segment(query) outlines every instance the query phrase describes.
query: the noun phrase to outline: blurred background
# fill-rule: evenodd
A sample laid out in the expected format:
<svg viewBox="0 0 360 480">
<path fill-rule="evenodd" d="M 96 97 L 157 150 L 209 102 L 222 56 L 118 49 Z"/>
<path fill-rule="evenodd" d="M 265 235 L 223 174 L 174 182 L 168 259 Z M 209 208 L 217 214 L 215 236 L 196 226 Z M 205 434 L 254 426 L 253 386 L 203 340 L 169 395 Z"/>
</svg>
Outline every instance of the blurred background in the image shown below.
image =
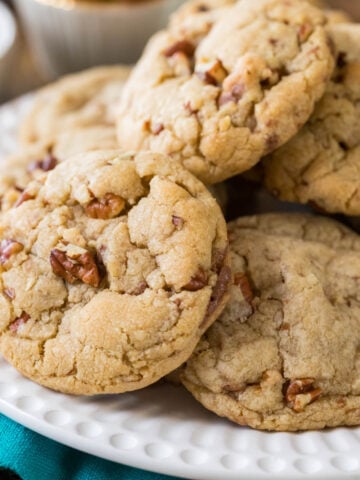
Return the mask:
<svg viewBox="0 0 360 480">
<path fill-rule="evenodd" d="M 166 24 L 169 14 L 181 4 L 183 0 L 19 0 L 0 0 L 0 103 L 32 90 L 64 74 L 101 64 L 122 63 L 134 63 L 138 58 L 149 37 Z M 326 0 L 329 7 L 346 10 L 355 20 L 360 21 L 360 0 Z"/>
</svg>

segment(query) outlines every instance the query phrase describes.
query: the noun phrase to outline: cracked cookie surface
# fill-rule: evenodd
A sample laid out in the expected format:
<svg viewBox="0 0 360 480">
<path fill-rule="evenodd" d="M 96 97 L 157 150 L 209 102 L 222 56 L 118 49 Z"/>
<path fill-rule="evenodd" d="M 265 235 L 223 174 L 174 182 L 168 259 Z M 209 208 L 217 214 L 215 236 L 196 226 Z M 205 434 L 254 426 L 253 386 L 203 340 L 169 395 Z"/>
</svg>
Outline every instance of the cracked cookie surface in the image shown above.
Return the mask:
<svg viewBox="0 0 360 480">
<path fill-rule="evenodd" d="M 184 30 L 189 27 L 187 25 L 194 27 L 196 22 L 200 25 L 206 23 L 214 23 L 217 16 L 222 12 L 218 9 L 225 9 L 230 7 L 235 4 L 238 0 L 189 0 L 171 15 L 171 26 L 177 28 Z M 342 10 L 329 8 L 324 2 L 315 0 L 302 0 L 321 9 L 327 18 L 328 23 L 345 23 L 352 22 L 351 16 Z"/>
<path fill-rule="evenodd" d="M 240 218 L 229 225 L 230 253 L 234 275 L 234 284 L 231 289 L 230 300 L 222 315 L 203 336 L 182 374 L 182 380 L 187 389 L 207 408 L 237 423 L 259 429 L 287 431 L 317 429 L 342 425 L 358 425 L 360 421 L 360 300 L 359 289 L 360 267 L 360 237 L 342 225 L 326 218 L 302 214 L 270 214 Z"/>
<path fill-rule="evenodd" d="M 360 26 L 356 24 L 345 24 L 341 25 L 332 25 L 329 30 L 337 52 L 337 67 L 323 97 L 317 105 L 309 121 L 295 137 L 264 160 L 265 184 L 268 189 L 281 199 L 305 204 L 310 202 L 331 213 L 342 213 L 348 215 L 360 215 L 360 196 L 359 181 L 360 157 Z"/>
<path fill-rule="evenodd" d="M 327 22 L 324 14 L 315 7 L 299 0 L 242 0 L 229 7 L 214 9 L 220 13 L 210 21 L 207 14 L 201 22 L 201 15 L 191 15 L 196 21 L 172 21 L 168 29 L 157 34 L 150 41 L 142 57 L 126 84 L 119 108 L 117 126 L 119 143 L 125 148 L 139 150 L 148 149 L 169 154 L 206 183 L 215 183 L 248 169 L 258 162 L 261 156 L 274 150 L 296 133 L 311 115 L 315 103 L 322 95 L 333 68 L 333 58 L 324 26 Z"/>
<path fill-rule="evenodd" d="M 65 131 L 69 131 L 75 128 L 81 128 L 95 126 L 114 126 L 115 118 L 115 106 L 121 95 L 123 86 L 132 68 L 124 66 L 109 66 L 107 67 L 98 67 L 66 76 L 55 82 L 39 90 L 35 97 L 34 104 L 20 126 L 20 139 L 22 144 L 26 145 L 38 142 L 45 142 L 54 141 L 59 134 Z"/>
<path fill-rule="evenodd" d="M 177 367 L 190 356 L 201 335 L 220 313 L 227 299 L 231 273 L 228 264 L 226 225 L 218 205 L 203 185 L 187 171 L 162 155 L 149 153 L 125 154 L 118 151 L 99 151 L 75 156 L 59 165 L 43 179 L 31 183 L 24 192 L 19 206 L 8 211 L 2 216 L 0 244 L 1 283 L 0 306 L 0 351 L 22 374 L 47 387 L 73 394 L 117 393 L 141 388 L 154 382 Z"/>
<path fill-rule="evenodd" d="M 76 154 L 94 150 L 102 150 L 118 148 L 114 127 L 112 126 L 93 126 L 85 128 L 74 128 L 68 131 L 60 132 L 55 139 L 47 142 L 40 142 L 26 146 L 21 149 L 16 153 L 12 154 L 1 160 L 0 165 L 0 212 L 4 212 L 13 206 L 18 200 L 24 190 L 31 181 L 40 177 L 56 167 L 57 164 Z"/>
</svg>

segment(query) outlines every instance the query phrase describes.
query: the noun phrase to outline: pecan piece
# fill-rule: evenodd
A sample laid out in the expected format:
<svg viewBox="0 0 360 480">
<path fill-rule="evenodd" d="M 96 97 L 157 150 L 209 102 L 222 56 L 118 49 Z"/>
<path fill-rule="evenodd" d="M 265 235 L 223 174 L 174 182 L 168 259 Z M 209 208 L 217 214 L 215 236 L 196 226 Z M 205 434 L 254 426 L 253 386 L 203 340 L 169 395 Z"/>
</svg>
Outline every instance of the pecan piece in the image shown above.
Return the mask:
<svg viewBox="0 0 360 480">
<path fill-rule="evenodd" d="M 215 249 L 213 253 L 212 264 L 212 270 L 213 270 L 218 274 L 219 274 L 224 264 L 225 258 L 227 254 L 228 250 L 228 246 L 223 250 Z"/>
<path fill-rule="evenodd" d="M 58 162 L 57 158 L 50 153 L 48 153 L 43 159 L 39 160 L 37 160 L 29 164 L 28 169 L 27 167 L 28 172 L 31 172 L 37 169 L 40 169 L 46 172 L 53 170 L 56 166 Z"/>
<path fill-rule="evenodd" d="M 172 215 L 172 223 L 176 228 L 177 229 L 181 230 L 184 224 L 184 219 L 181 217 L 174 215 Z"/>
<path fill-rule="evenodd" d="M 254 297 L 249 280 L 246 274 L 244 273 L 235 273 L 234 278 L 234 284 L 239 287 L 246 302 L 250 304 L 251 304 Z"/>
<path fill-rule="evenodd" d="M 193 108 L 190 101 L 187 101 L 184 105 L 185 110 L 187 110 L 191 115 L 195 114 L 196 115 L 199 111 L 199 109 L 195 108 Z"/>
<path fill-rule="evenodd" d="M 192 57 L 194 53 L 195 49 L 195 46 L 190 42 L 186 40 L 179 40 L 169 47 L 163 52 L 166 57 L 170 57 L 177 53 L 183 53 L 184 55 L 188 57 Z"/>
<path fill-rule="evenodd" d="M 197 6 L 196 9 L 197 12 L 208 12 L 210 10 L 209 6 L 208 6 L 204 4 L 201 4 Z"/>
<path fill-rule="evenodd" d="M 313 30 L 312 26 L 309 22 L 305 22 L 298 27 L 298 31 L 297 32 L 300 43 L 302 43 L 308 39 L 311 34 Z"/>
<path fill-rule="evenodd" d="M 146 281 L 142 281 L 129 293 L 132 295 L 141 295 L 148 287 L 148 285 Z"/>
<path fill-rule="evenodd" d="M 86 253 L 74 255 L 71 257 L 67 255 L 64 251 L 57 249 L 53 249 L 50 254 L 50 263 L 54 274 L 62 278 L 72 284 L 78 280 L 94 287 L 98 287 L 101 279 L 99 269 L 93 255 L 88 250 Z"/>
<path fill-rule="evenodd" d="M 16 296 L 15 291 L 13 288 L 6 288 L 3 290 L 3 294 L 11 300 L 15 299 Z"/>
<path fill-rule="evenodd" d="M 222 92 L 219 98 L 218 103 L 220 107 L 230 102 L 237 103 L 242 97 L 245 91 L 245 86 L 242 84 L 234 84 L 230 91 L 226 91 Z"/>
<path fill-rule="evenodd" d="M 93 218 L 102 219 L 109 219 L 115 217 L 121 213 L 125 206 L 125 200 L 121 197 L 117 195 L 110 193 L 106 193 L 104 198 L 92 200 L 85 208 L 86 213 L 89 217 Z"/>
<path fill-rule="evenodd" d="M 184 287 L 185 290 L 194 291 L 200 290 L 201 289 L 207 285 L 208 276 L 207 275 L 205 271 L 200 267 L 197 273 L 191 277 L 191 279 Z"/>
<path fill-rule="evenodd" d="M 20 206 L 20 205 L 26 201 L 31 200 L 35 198 L 34 195 L 31 194 L 25 190 L 26 191 L 23 191 L 18 199 L 14 205 L 15 208 Z"/>
<path fill-rule="evenodd" d="M 15 319 L 9 326 L 9 330 L 13 333 L 16 333 L 21 325 L 25 324 L 30 318 L 30 315 L 23 311 L 20 316 Z"/>
<path fill-rule="evenodd" d="M 316 379 L 310 378 L 304 378 L 300 379 L 292 380 L 285 386 L 285 398 L 289 407 L 292 408 L 295 412 L 299 412 L 303 411 L 306 406 L 314 401 L 321 395 L 322 391 L 320 388 L 314 388 L 313 386 Z"/>
<path fill-rule="evenodd" d="M 161 123 L 155 123 L 151 128 L 151 132 L 155 135 L 159 135 L 164 129 L 164 125 Z"/>
<path fill-rule="evenodd" d="M 218 85 L 222 84 L 228 73 L 220 60 L 216 60 L 216 61 L 205 64 L 200 66 L 200 70 L 196 71 L 196 75 L 205 83 L 213 85 Z"/>
<path fill-rule="evenodd" d="M 223 265 L 218 275 L 217 281 L 214 287 L 207 310 L 205 318 L 206 320 L 215 312 L 217 308 L 220 304 L 223 298 L 227 292 L 232 278 L 232 273 L 230 267 L 226 265 Z"/>
<path fill-rule="evenodd" d="M 3 265 L 8 261 L 11 256 L 18 253 L 23 250 L 24 246 L 24 245 L 19 242 L 16 241 L 11 239 L 5 239 L 0 242 L 0 261 L 1 265 Z"/>
</svg>

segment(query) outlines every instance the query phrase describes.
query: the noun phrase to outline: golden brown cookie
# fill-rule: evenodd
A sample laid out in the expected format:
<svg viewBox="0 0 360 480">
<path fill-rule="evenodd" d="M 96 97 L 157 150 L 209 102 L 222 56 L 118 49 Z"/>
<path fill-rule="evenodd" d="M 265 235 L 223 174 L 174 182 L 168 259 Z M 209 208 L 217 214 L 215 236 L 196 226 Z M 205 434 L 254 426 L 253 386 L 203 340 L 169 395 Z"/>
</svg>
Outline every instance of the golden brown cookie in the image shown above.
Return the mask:
<svg viewBox="0 0 360 480">
<path fill-rule="evenodd" d="M 327 81 L 333 69 L 333 59 L 325 28 L 327 20 L 320 10 L 301 0 L 241 0 L 226 8 L 214 9 L 218 12 L 215 21 L 199 20 L 199 15 L 190 16 L 194 21 L 172 22 L 168 29 L 157 34 L 153 37 L 125 87 L 119 111 L 117 126 L 119 143 L 125 148 L 137 150 L 149 149 L 169 154 L 206 183 L 215 183 L 251 168 L 264 154 L 269 153 L 284 143 L 296 133 L 311 115 L 316 101 L 322 96 Z"/>
<path fill-rule="evenodd" d="M 65 160 L 75 154 L 95 150 L 99 150 L 114 149 L 118 147 L 114 127 L 110 126 L 95 126 L 91 127 L 72 129 L 59 133 L 54 141 L 40 142 L 24 147 L 17 152 L 1 160 L 0 165 L 0 212 L 4 212 L 13 206 L 19 198 L 24 190 L 31 181 L 45 174 L 54 168 L 59 163 Z"/>
<path fill-rule="evenodd" d="M 20 126 L 20 141 L 25 145 L 41 142 L 53 141 L 60 133 L 77 128 L 107 126 L 113 126 L 115 120 L 114 109 L 121 95 L 123 86 L 132 68 L 124 66 L 107 66 L 94 68 L 66 76 L 55 82 L 41 89 L 36 95 L 33 106 Z"/>
<path fill-rule="evenodd" d="M 90 395 L 100 393 L 116 393 L 138 389 L 149 385 L 176 368 L 190 356 L 201 335 L 225 307 L 231 275 L 228 263 L 226 225 L 219 207 L 206 188 L 186 170 L 160 154 L 144 153 L 134 155 L 112 150 L 80 154 L 58 165 L 44 178 L 29 185 L 23 193 L 18 206 L 2 215 L 0 242 L 1 283 L 0 304 L 0 351 L 22 374 L 45 386 L 68 393 Z"/>
<path fill-rule="evenodd" d="M 356 24 L 331 25 L 329 30 L 337 51 L 337 67 L 323 97 L 317 105 L 313 114 L 301 131 L 286 144 L 274 152 L 264 161 L 265 173 L 265 184 L 268 189 L 282 200 L 314 204 L 327 212 L 360 215 L 360 183 L 359 179 L 360 163 L 360 26 Z"/>
<path fill-rule="evenodd" d="M 317 429 L 342 425 L 360 425 L 360 298 L 359 289 L 360 267 L 360 236 L 338 223 L 321 217 L 301 214 L 270 214 L 240 218 L 229 225 L 230 248 L 234 279 L 230 300 L 222 315 L 203 336 L 182 374 L 182 380 L 187 389 L 208 409 L 237 423 L 259 429 L 289 431 Z"/>
</svg>

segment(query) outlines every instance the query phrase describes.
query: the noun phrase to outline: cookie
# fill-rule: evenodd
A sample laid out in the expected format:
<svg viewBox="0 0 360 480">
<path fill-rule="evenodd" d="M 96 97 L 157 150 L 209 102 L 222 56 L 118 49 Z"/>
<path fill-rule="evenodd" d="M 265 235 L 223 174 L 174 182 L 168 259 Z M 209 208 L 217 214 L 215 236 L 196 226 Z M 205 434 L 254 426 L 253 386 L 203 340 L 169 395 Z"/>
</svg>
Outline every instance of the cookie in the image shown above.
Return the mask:
<svg viewBox="0 0 360 480">
<path fill-rule="evenodd" d="M 44 142 L 40 142 L 25 147 L 18 152 L 7 157 L 0 162 L 0 212 L 4 212 L 13 206 L 19 198 L 24 190 L 31 181 L 53 169 L 57 164 L 75 154 L 92 150 L 107 149 L 113 149 L 118 147 L 113 126 L 99 126 L 97 127 L 90 127 L 73 129 L 59 133 L 54 141 Z"/>
<path fill-rule="evenodd" d="M 182 4 L 170 17 L 170 28 L 176 30 L 183 31 L 185 32 L 188 28 L 194 34 L 197 24 L 199 29 L 198 31 L 206 34 L 208 30 L 217 19 L 218 16 L 222 14 L 221 9 L 225 9 L 234 5 L 237 0 L 191 0 Z"/>
<path fill-rule="evenodd" d="M 356 24 L 331 25 L 330 30 L 337 52 L 337 67 L 323 97 L 318 103 L 312 116 L 299 133 L 286 144 L 273 153 L 264 161 L 265 173 L 265 186 L 281 199 L 294 202 L 314 204 L 327 212 L 351 215 L 360 215 L 359 171 L 360 167 L 360 26 Z"/>
<path fill-rule="evenodd" d="M 171 17 L 171 27 L 179 28 L 183 30 L 187 28 L 187 24 L 192 24 L 192 28 L 194 28 L 195 23 L 198 22 L 199 27 L 201 23 L 214 23 L 214 22 L 219 14 L 219 9 L 230 7 L 235 4 L 237 0 L 189 0 L 182 5 Z M 328 23 L 347 23 L 352 21 L 351 16 L 345 11 L 338 9 L 329 8 L 327 4 L 319 0 L 303 0 L 312 5 L 322 9 L 327 19 Z"/>
<path fill-rule="evenodd" d="M 116 393 L 138 389 L 149 385 L 176 368 L 189 357 L 201 335 L 220 313 L 226 303 L 231 274 L 228 264 L 226 225 L 218 205 L 203 184 L 179 165 L 159 154 L 141 153 L 135 156 L 112 150 L 80 154 L 60 164 L 43 179 L 29 184 L 18 205 L 2 216 L 0 243 L 1 283 L 0 306 L 0 351 L 22 374 L 43 385 L 66 393 L 90 395 L 101 393 Z"/>
<path fill-rule="evenodd" d="M 120 97 L 124 83 L 131 71 L 130 67 L 121 66 L 96 67 L 79 73 L 66 76 L 40 90 L 35 98 L 33 106 L 20 126 L 20 141 L 25 145 L 43 141 L 53 141 L 59 133 L 73 129 L 94 126 L 109 126 L 114 124 L 115 119 L 114 112 L 115 106 Z"/>
<path fill-rule="evenodd" d="M 354 22 L 352 18 L 348 13 L 343 10 L 337 9 L 328 9 L 328 8 L 324 10 L 329 25 L 333 24 L 344 23 L 349 23 Z"/>
<path fill-rule="evenodd" d="M 230 300 L 222 315 L 204 335 L 182 373 L 182 381 L 186 388 L 208 409 L 239 424 L 265 430 L 291 431 L 360 424 L 360 301 L 359 288 L 360 266 L 360 237 L 339 223 L 322 217 L 300 214 L 271 214 L 241 218 L 229 225 L 230 251 L 234 276 Z"/>
<path fill-rule="evenodd" d="M 136 150 L 148 149 L 169 154 L 206 183 L 215 183 L 251 168 L 265 154 L 280 146 L 298 131 L 312 113 L 315 102 L 322 96 L 327 81 L 333 69 L 333 58 L 325 30 L 326 18 L 320 10 L 301 0 L 243 0 L 221 10 L 215 22 L 178 23 L 153 37 L 125 86 L 119 109 L 117 125 L 119 143 L 126 148 Z"/>
</svg>

